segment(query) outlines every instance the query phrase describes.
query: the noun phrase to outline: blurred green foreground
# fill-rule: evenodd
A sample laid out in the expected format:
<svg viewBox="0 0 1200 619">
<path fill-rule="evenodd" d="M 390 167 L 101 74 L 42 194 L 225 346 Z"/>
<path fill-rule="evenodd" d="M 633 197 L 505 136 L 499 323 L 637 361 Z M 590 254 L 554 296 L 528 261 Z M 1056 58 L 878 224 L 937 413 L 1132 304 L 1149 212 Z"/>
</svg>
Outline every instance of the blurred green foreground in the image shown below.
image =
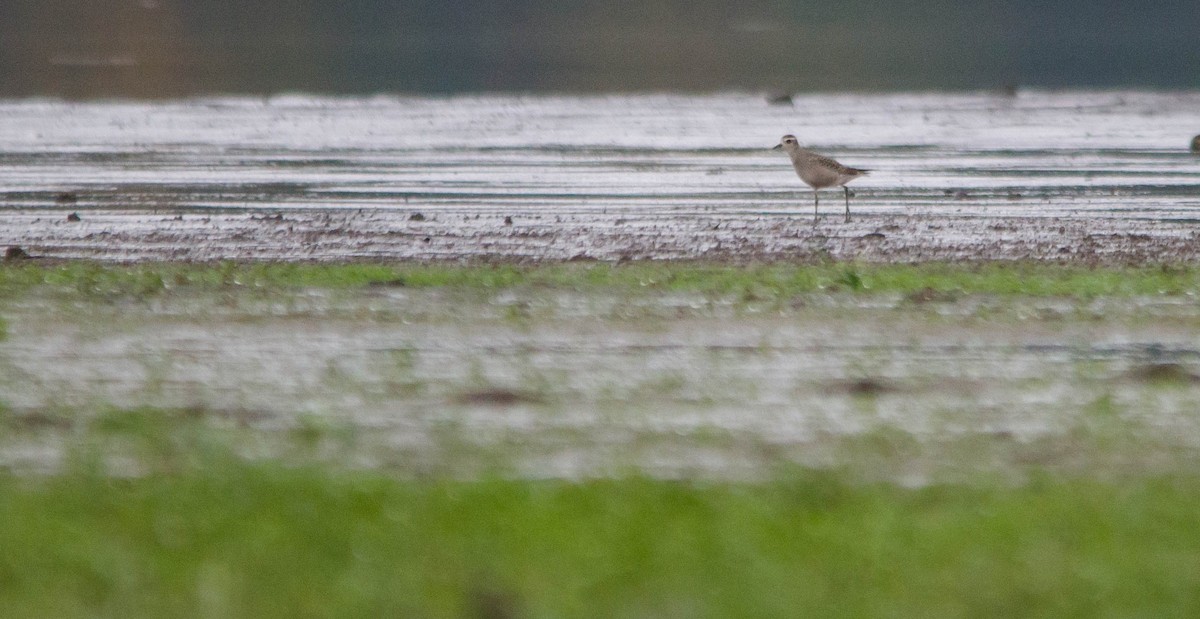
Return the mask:
<svg viewBox="0 0 1200 619">
<path fill-rule="evenodd" d="M 503 468 L 467 475 L 455 468 L 403 468 L 401 461 L 370 469 L 343 462 L 358 431 L 310 417 L 281 427 L 204 410 L 112 406 L 17 409 L 0 401 L 0 429 L 9 455 L 45 449 L 61 455 L 45 470 L 0 472 L 0 617 L 910 617 L 1117 616 L 1179 617 L 1200 615 L 1200 487 L 1194 457 L 1183 447 L 1162 466 L 1156 446 L 1173 445 L 1119 397 L 1086 406 L 1081 426 L 1043 444 L 992 434 L 958 444 L 963 462 L 1001 450 L 1011 465 L 971 470 L 913 487 L 887 480 L 892 466 L 947 453 L 898 426 L 831 443 L 853 465 L 814 469 L 778 460 L 756 480 L 654 478 L 636 469 L 602 478 L 538 479 Z M 819 300 L 870 299 L 868 315 L 1026 329 L 1110 322 L 1114 298 L 1165 295 L 1182 317 L 1200 284 L 1200 268 L 1109 270 L 1028 265 L 942 266 L 781 265 L 752 268 L 681 265 L 515 267 L 453 267 L 188 265 L 133 267 L 69 264 L 0 268 L 1 310 L 10 347 L 36 308 L 50 338 L 62 336 L 55 326 L 110 312 L 161 311 L 166 320 L 200 321 L 295 321 L 276 300 L 297 287 L 347 291 L 423 287 L 477 292 L 485 304 L 497 294 L 536 300 L 548 290 L 601 291 L 637 299 L 679 290 L 731 299 L 731 319 L 782 311 L 786 320 L 806 320 Z M 1138 383 L 1129 390 L 1166 409 L 1195 395 L 1193 376 L 1183 371 L 1172 379 Z M 1033 297 L 1063 298 L 1063 311 L 1022 315 Z M 497 318 L 516 332 L 536 331 L 543 323 L 524 315 Z M 365 324 L 392 319 L 349 302 L 346 315 Z M 969 317 L 936 318 L 982 297 L 990 302 Z M 214 304 L 172 305 L 171 296 L 212 295 Z M 607 328 L 629 328 L 622 314 L 585 320 Z M 472 458 L 472 442 L 446 453 Z M 868 406 L 876 395 L 847 396 Z M 271 311 L 250 314 L 255 299 Z"/>
</svg>

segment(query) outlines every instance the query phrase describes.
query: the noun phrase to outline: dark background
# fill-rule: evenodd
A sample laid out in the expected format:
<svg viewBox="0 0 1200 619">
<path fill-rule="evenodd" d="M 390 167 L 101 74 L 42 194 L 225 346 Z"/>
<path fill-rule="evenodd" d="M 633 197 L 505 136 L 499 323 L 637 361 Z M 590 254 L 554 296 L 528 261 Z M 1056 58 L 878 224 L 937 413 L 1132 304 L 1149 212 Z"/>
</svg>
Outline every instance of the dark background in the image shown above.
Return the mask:
<svg viewBox="0 0 1200 619">
<path fill-rule="evenodd" d="M 197 94 L 303 92 L 332 93 L 444 93 L 486 91 L 585 92 L 640 90 L 703 91 L 735 89 L 787 92 L 822 90 L 973 89 L 1011 86 L 1192 89 L 1200 86 L 1200 2 L 1071 1 L 1054 3 L 1014 0 L 908 2 L 781 0 L 713 1 L 651 0 L 600 2 L 573 0 L 347 0 L 0 0 L 0 96 L 157 97 Z"/>
</svg>

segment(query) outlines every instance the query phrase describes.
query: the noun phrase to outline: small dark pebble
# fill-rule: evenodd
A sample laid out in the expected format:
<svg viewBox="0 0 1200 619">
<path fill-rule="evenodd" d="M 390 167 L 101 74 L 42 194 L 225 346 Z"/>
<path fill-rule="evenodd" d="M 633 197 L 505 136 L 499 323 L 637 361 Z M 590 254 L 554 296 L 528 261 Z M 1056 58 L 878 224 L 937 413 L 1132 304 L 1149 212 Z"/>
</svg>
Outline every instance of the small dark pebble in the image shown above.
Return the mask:
<svg viewBox="0 0 1200 619">
<path fill-rule="evenodd" d="M 880 232 L 873 232 L 865 234 L 860 237 L 865 240 L 882 240 L 886 238 L 886 235 Z"/>
<path fill-rule="evenodd" d="M 406 287 L 406 281 L 400 277 L 386 280 L 376 280 L 368 282 L 368 287 L 377 288 Z"/>
<path fill-rule="evenodd" d="M 421 213 L 417 212 L 409 215 L 409 221 L 425 221 L 426 217 Z"/>
<path fill-rule="evenodd" d="M 513 225 L 513 220 L 511 216 L 506 216 L 504 219 L 504 225 L 508 225 L 509 226 Z"/>
<path fill-rule="evenodd" d="M 470 391 L 460 394 L 455 399 L 456 403 L 465 404 L 506 406 L 524 403 L 541 403 L 544 399 L 536 394 L 499 388 L 485 388 L 478 390 Z"/>
<path fill-rule="evenodd" d="M 427 236 L 422 239 L 422 242 L 426 243 L 430 243 L 432 238 Z"/>
<path fill-rule="evenodd" d="M 793 100 L 790 94 L 783 93 L 778 93 L 767 96 L 767 102 L 772 105 L 793 105 Z"/>
<path fill-rule="evenodd" d="M 11 246 L 6 249 L 4 257 L 4 261 L 12 261 L 26 259 L 30 258 L 30 255 L 22 248 L 18 246 Z"/>
<path fill-rule="evenodd" d="M 833 390 L 856 396 L 873 396 L 885 393 L 896 391 L 896 387 L 883 380 L 871 378 L 862 378 L 836 383 L 832 387 Z"/>
<path fill-rule="evenodd" d="M 475 610 L 470 616 L 480 619 L 513 619 L 521 615 L 518 609 L 517 597 L 511 592 L 491 589 L 475 591 L 472 595 L 472 604 Z"/>
<path fill-rule="evenodd" d="M 1168 362 L 1157 362 L 1143 365 L 1130 370 L 1125 374 L 1128 378 L 1142 382 L 1157 383 L 1193 383 L 1200 382 L 1200 376 L 1191 372 L 1184 366 L 1178 363 Z"/>
<path fill-rule="evenodd" d="M 81 221 L 81 217 L 77 213 L 73 212 L 67 216 L 66 220 L 69 222 L 77 222 Z"/>
</svg>

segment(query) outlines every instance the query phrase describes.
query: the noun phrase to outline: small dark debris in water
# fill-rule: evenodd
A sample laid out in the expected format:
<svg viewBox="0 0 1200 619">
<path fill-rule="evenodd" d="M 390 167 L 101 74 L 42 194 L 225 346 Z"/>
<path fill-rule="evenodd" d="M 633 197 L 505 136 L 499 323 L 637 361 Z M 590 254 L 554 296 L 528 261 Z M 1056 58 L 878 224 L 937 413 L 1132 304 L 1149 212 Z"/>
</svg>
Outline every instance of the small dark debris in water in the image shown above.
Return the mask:
<svg viewBox="0 0 1200 619">
<path fill-rule="evenodd" d="M 1141 365 L 1130 370 L 1125 374 L 1128 378 L 1142 382 L 1162 384 L 1183 384 L 1200 382 L 1200 375 L 1190 372 L 1182 364 L 1171 362 L 1157 362 Z"/>
<path fill-rule="evenodd" d="M 5 250 L 4 261 L 16 261 L 30 258 L 30 255 L 22 248 L 18 246 L 10 246 Z"/>
<path fill-rule="evenodd" d="M 461 404 L 508 406 L 526 403 L 532 404 L 544 402 L 543 398 L 535 394 L 500 388 L 485 388 L 463 393 L 456 397 L 455 401 Z"/>
<path fill-rule="evenodd" d="M 1191 153 L 1200 154 L 1200 135 L 1197 135 L 1192 138 L 1190 146 Z"/>
<path fill-rule="evenodd" d="M 430 243 L 432 238 L 427 236 L 422 239 L 422 242 L 426 243 Z"/>
<path fill-rule="evenodd" d="M 281 213 L 275 213 L 277 214 L 262 216 L 261 217 L 255 216 L 251 219 L 262 221 L 268 221 L 281 222 L 285 219 Z"/>
<path fill-rule="evenodd" d="M 509 226 L 513 225 L 513 220 L 511 216 L 506 216 L 504 219 L 504 225 Z"/>
<path fill-rule="evenodd" d="M 862 235 L 861 239 L 868 240 L 882 240 L 886 238 L 885 234 L 876 231 Z"/>
<path fill-rule="evenodd" d="M 905 296 L 905 300 L 915 304 L 922 304 L 934 302 L 950 302 L 956 300 L 956 295 L 950 292 L 940 291 L 932 287 L 926 286 Z"/>
<path fill-rule="evenodd" d="M 885 393 L 896 391 L 896 387 L 889 383 L 880 379 L 870 378 L 860 378 L 851 380 L 837 382 L 830 387 L 834 391 L 843 392 L 855 396 L 873 396 Z"/>
<path fill-rule="evenodd" d="M 411 221 L 418 221 L 418 222 L 427 220 L 423 214 L 419 212 L 415 212 L 409 216 L 408 220 Z"/>
<path fill-rule="evenodd" d="M 201 406 L 187 406 L 182 408 L 165 411 L 168 415 L 187 420 L 198 420 L 215 419 L 233 422 L 240 427 L 250 427 L 273 419 L 273 414 L 265 411 L 252 409 L 236 408 L 223 409 L 217 408 L 208 408 Z"/>
<path fill-rule="evenodd" d="M 72 428 L 72 422 L 68 417 L 40 412 L 31 412 L 24 414 L 14 414 L 8 418 L 11 424 L 17 426 L 28 429 L 49 429 L 66 430 Z"/>
<path fill-rule="evenodd" d="M 71 212 L 73 213 L 68 214 L 66 218 L 67 222 L 81 222 L 81 217 L 75 212 Z"/>
<path fill-rule="evenodd" d="M 791 95 L 786 93 L 774 93 L 767 96 L 767 102 L 772 105 L 793 105 L 793 100 Z"/>
<path fill-rule="evenodd" d="M 55 195 L 55 202 L 59 204 L 75 204 L 78 200 L 78 196 L 72 192 L 61 192 Z"/>
</svg>

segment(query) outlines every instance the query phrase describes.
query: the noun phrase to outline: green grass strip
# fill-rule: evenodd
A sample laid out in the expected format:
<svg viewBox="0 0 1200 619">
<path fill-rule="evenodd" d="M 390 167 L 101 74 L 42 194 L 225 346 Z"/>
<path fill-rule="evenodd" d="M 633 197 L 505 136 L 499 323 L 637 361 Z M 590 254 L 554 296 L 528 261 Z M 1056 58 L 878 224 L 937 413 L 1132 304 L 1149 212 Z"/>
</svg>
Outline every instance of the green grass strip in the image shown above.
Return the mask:
<svg viewBox="0 0 1200 619">
<path fill-rule="evenodd" d="M 80 471 L 47 478 L 0 478 L 0 617 L 365 617 L 994 617 L 1197 616 L 1200 606 L 1200 478 L 1169 478 L 1108 482 L 1043 478 L 1020 486 L 981 484 L 913 489 L 845 482 L 836 475 L 800 472 L 763 484 L 685 483 L 637 478 L 577 483 L 558 481 L 402 481 L 376 474 L 230 462 L 125 480 Z"/>
<path fill-rule="evenodd" d="M 938 292 L 1071 297 L 1181 295 L 1200 293 L 1200 265 L 1143 267 L 1094 267 L 1021 262 L 941 263 L 874 265 L 852 263 L 735 265 L 682 262 L 646 262 L 617 265 L 590 263 L 528 266 L 506 265 L 436 265 L 369 263 L 331 264 L 260 263 L 110 265 L 81 261 L 55 264 L 7 263 L 0 267 L 0 295 L 10 296 L 34 289 L 46 287 L 89 295 L 125 295 L 148 296 L 178 289 L 226 289 L 353 288 L 375 285 L 419 287 L 446 287 L 487 290 L 526 286 L 593 290 L 597 289 L 694 292 L 770 299 L 821 291 L 840 291 L 860 294 Z"/>
</svg>

